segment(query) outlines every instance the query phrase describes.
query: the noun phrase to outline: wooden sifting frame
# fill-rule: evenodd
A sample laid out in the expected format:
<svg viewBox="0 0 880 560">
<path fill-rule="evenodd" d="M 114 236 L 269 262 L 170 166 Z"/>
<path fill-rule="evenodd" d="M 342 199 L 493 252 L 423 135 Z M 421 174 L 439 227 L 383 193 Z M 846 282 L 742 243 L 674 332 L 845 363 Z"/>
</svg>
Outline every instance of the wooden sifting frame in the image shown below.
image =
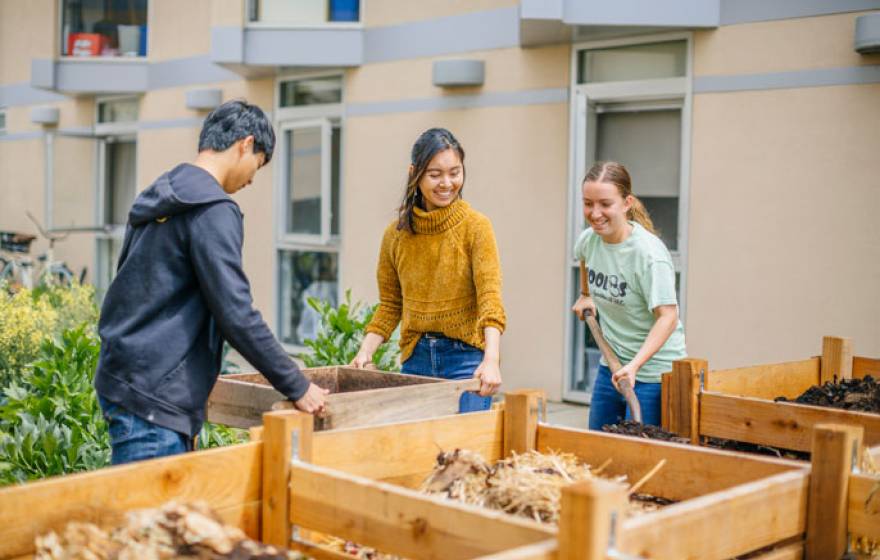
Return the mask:
<svg viewBox="0 0 880 560">
<path fill-rule="evenodd" d="M 850 339 L 824 336 L 822 356 L 799 361 L 769 364 L 726 370 L 710 370 L 705 360 L 691 359 L 674 362 L 672 371 L 662 377 L 662 427 L 689 439 L 695 444 L 700 443 L 702 437 L 713 437 L 806 452 L 812 448 L 812 428 L 823 423 L 860 425 L 864 427 L 864 442 L 869 445 L 880 445 L 880 414 L 773 401 L 777 397 L 795 398 L 812 386 L 836 379 L 862 378 L 867 375 L 880 376 L 880 359 L 853 356 Z"/>
</svg>

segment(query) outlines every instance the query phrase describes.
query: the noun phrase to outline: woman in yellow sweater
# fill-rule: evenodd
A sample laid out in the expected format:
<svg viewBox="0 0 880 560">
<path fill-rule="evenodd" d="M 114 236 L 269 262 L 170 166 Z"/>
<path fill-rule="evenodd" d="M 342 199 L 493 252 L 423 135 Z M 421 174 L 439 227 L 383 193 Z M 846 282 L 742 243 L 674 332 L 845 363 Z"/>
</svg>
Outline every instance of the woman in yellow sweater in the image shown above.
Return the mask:
<svg viewBox="0 0 880 560">
<path fill-rule="evenodd" d="M 469 393 L 461 395 L 460 412 L 489 409 L 492 395 L 501 384 L 500 358 L 500 339 L 506 320 L 501 297 L 501 271 L 494 233 L 489 219 L 472 208 L 461 197 L 465 176 L 463 148 L 448 129 L 432 128 L 423 133 L 413 146 L 406 190 L 396 218 L 385 230 L 381 246 L 377 271 L 380 303 L 352 366 L 370 367 L 373 354 L 399 324 L 402 372 L 451 379 L 478 377 L 481 381 L 479 396 Z"/>
</svg>

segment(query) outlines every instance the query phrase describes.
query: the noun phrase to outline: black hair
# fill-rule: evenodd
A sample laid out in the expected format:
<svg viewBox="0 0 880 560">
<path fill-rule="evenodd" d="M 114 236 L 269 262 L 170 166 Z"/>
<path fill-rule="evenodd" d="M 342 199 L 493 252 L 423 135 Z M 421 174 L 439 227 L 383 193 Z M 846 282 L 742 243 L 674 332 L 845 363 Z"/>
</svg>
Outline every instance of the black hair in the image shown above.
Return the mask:
<svg viewBox="0 0 880 560">
<path fill-rule="evenodd" d="M 253 152 L 265 154 L 265 164 L 270 161 L 274 150 L 275 142 L 275 133 L 267 116 L 258 106 L 250 104 L 243 100 L 233 100 L 224 103 L 212 111 L 205 119 L 200 133 L 198 148 L 199 152 L 206 150 L 221 152 L 226 150 L 238 141 L 252 135 L 254 137 Z"/>
<path fill-rule="evenodd" d="M 402 201 L 398 211 L 398 222 L 397 229 L 413 232 L 413 217 L 415 205 L 422 207 L 423 203 L 419 184 L 431 160 L 439 153 L 451 148 L 456 151 L 462 164 L 462 178 L 464 182 L 465 170 L 464 166 L 465 154 L 464 149 L 455 137 L 449 130 L 442 128 L 432 128 L 422 133 L 413 145 L 411 153 L 411 169 Z M 461 196 L 461 189 L 458 195 Z"/>
</svg>

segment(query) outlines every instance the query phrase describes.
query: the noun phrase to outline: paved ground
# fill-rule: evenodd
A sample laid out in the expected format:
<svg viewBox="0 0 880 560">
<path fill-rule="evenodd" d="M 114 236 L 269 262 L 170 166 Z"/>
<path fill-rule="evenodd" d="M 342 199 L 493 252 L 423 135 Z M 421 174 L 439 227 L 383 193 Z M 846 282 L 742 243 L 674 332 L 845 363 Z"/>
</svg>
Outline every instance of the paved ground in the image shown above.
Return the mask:
<svg viewBox="0 0 880 560">
<path fill-rule="evenodd" d="M 570 427 L 586 429 L 588 416 L 589 407 L 586 405 L 563 402 L 548 402 L 547 415 L 548 423 Z"/>
</svg>

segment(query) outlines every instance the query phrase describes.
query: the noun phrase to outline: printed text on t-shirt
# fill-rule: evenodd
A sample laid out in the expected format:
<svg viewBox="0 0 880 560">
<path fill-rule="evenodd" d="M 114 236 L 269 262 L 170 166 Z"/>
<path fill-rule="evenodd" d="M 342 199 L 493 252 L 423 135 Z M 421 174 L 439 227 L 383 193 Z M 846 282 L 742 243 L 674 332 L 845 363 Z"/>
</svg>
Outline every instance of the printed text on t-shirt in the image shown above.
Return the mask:
<svg viewBox="0 0 880 560">
<path fill-rule="evenodd" d="M 621 281 L 617 275 L 602 273 L 589 268 L 588 275 L 588 282 L 591 287 L 591 291 L 594 295 L 615 303 L 622 305 L 624 303 L 622 299 L 626 296 L 627 285 L 627 281 Z M 592 288 L 601 289 L 607 291 L 607 295 L 599 293 L 595 293 Z"/>
</svg>

